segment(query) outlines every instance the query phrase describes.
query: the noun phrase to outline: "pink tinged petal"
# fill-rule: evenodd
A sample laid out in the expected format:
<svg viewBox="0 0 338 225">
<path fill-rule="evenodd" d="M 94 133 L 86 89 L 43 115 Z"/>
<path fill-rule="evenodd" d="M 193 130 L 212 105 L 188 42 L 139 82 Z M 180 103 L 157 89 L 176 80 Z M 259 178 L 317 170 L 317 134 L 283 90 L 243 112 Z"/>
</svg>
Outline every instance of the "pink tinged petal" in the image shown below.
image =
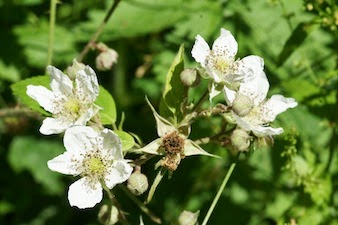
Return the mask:
<svg viewBox="0 0 338 225">
<path fill-rule="evenodd" d="M 45 119 L 44 119 L 39 131 L 41 131 L 39 132 L 45 135 L 58 134 L 59 134 L 65 131 L 70 125 L 70 124 L 65 123 L 56 118 L 47 118 Z"/>
<path fill-rule="evenodd" d="M 75 162 L 76 162 L 78 159 L 79 163 L 83 160 L 79 158 L 77 158 L 68 152 L 66 152 L 52 159 L 47 162 L 48 168 L 53 171 L 68 175 L 79 175 L 79 173 L 77 170 L 77 166 Z"/>
<path fill-rule="evenodd" d="M 76 85 L 76 93 L 82 101 L 84 99 L 88 100 L 88 103 L 92 103 L 95 101 L 99 94 L 99 87 L 97 78 L 96 74 L 92 68 L 88 66 L 87 66 L 83 69 L 78 71 L 77 74 L 75 81 Z"/>
<path fill-rule="evenodd" d="M 231 58 L 231 59 L 236 55 L 238 50 L 238 46 L 237 42 L 231 32 L 222 28 L 220 36 L 217 38 L 213 44 L 212 49 L 212 51 L 216 51 L 220 50 L 222 51 L 226 51 L 226 53 L 225 57 L 227 58 Z"/>
<path fill-rule="evenodd" d="M 259 137 L 270 136 L 278 135 L 284 132 L 283 128 L 276 128 L 260 126 L 255 126 L 253 130 L 252 131 L 255 135 L 255 136 Z"/>
<path fill-rule="evenodd" d="M 277 115 L 287 110 L 287 109 L 296 107 L 299 104 L 292 98 L 285 98 L 284 96 L 280 95 L 273 95 L 270 99 L 263 104 L 261 108 L 262 108 L 263 117 L 267 122 L 271 122 L 274 121 Z"/>
<path fill-rule="evenodd" d="M 268 92 L 269 88 L 269 83 L 265 74 L 262 70 L 259 75 L 248 81 L 241 84 L 239 91 L 242 94 L 249 97 L 253 102 L 255 106 L 259 105 L 260 103 L 264 101 Z"/>
<path fill-rule="evenodd" d="M 97 145 L 97 141 L 96 139 L 98 135 L 98 133 L 90 127 L 84 126 L 73 126 L 66 130 L 64 137 L 64 145 L 67 151 L 68 151 L 74 154 L 85 153 L 94 149 L 96 149 Z"/>
<path fill-rule="evenodd" d="M 50 85 L 53 92 L 57 94 L 68 95 L 66 96 L 72 95 L 73 84 L 69 77 L 66 75 L 60 70 L 55 67 L 51 66 L 48 66 L 47 68 L 47 72 L 49 73 L 51 77 L 51 81 Z"/>
<path fill-rule="evenodd" d="M 27 88 L 27 92 L 26 90 L 27 95 L 33 99 L 38 102 L 38 104 L 42 107 L 47 111 L 53 113 L 54 105 L 54 96 L 53 92 L 49 90 L 45 87 L 41 86 L 28 85 Z"/>
<path fill-rule="evenodd" d="M 106 128 L 102 131 L 101 131 L 98 137 L 102 142 L 102 146 L 101 153 L 104 157 L 108 157 L 113 159 L 114 160 L 118 160 L 123 159 L 122 148 L 122 144 L 120 138 L 112 131 Z"/>
<path fill-rule="evenodd" d="M 91 182 L 90 181 L 87 177 L 83 177 L 85 178 L 82 178 L 70 185 L 68 193 L 68 196 L 69 202 L 71 206 L 75 206 L 81 209 L 94 207 L 97 203 L 101 202 L 103 195 L 102 187 L 100 183 L 99 182 L 95 183 Z"/>
<path fill-rule="evenodd" d="M 113 163 L 112 167 L 108 169 L 109 171 L 105 177 L 105 182 L 107 186 L 109 189 L 113 188 L 117 184 L 125 182 L 130 176 L 133 170 L 133 168 L 128 164 L 126 160 L 118 160 Z"/>
<path fill-rule="evenodd" d="M 206 61 L 207 57 L 210 53 L 210 49 L 206 41 L 199 35 L 197 35 L 195 39 L 196 39 L 193 47 L 191 53 L 196 62 L 200 63 L 202 67 L 205 67 L 206 65 Z"/>
<path fill-rule="evenodd" d="M 243 82 L 245 82 L 249 79 L 256 78 L 254 77 L 260 76 L 264 68 L 264 59 L 258 56 L 251 55 L 249 56 L 242 58 L 244 59 L 239 60 L 234 63 L 237 68 L 236 74 L 240 74 L 243 80 Z"/>
</svg>

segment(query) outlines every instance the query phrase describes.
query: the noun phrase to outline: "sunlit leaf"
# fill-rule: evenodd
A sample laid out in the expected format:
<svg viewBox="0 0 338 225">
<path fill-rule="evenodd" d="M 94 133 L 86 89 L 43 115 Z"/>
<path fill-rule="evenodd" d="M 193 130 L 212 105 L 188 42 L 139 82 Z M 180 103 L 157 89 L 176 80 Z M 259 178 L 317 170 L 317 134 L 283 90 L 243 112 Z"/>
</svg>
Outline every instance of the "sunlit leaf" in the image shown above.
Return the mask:
<svg viewBox="0 0 338 225">
<path fill-rule="evenodd" d="M 126 132 L 124 131 L 117 130 L 115 131 L 114 131 L 119 137 L 121 139 L 122 145 L 122 150 L 125 151 L 131 148 L 135 145 L 135 141 L 133 137 L 134 136 L 132 136 Z"/>
<path fill-rule="evenodd" d="M 103 125 L 108 124 L 114 124 L 116 121 L 116 115 L 117 117 L 116 111 L 116 107 L 115 102 L 113 98 L 109 92 L 104 88 L 101 85 L 99 95 L 95 103 L 96 104 L 101 107 L 101 108 L 100 112 L 99 110 L 100 120 Z"/>
</svg>

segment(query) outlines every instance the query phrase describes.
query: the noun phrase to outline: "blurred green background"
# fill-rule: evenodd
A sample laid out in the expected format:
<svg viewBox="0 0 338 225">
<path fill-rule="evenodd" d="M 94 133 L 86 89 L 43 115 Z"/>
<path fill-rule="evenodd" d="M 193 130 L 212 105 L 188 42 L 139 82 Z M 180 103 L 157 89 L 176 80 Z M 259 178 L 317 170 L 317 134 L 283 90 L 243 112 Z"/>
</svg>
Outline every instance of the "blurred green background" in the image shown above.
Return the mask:
<svg viewBox="0 0 338 225">
<path fill-rule="evenodd" d="M 334 0 L 171 0 L 122 0 L 99 39 L 119 53 L 118 63 L 111 71 L 97 73 L 101 85 L 111 92 L 116 102 L 119 116 L 124 112 L 126 117 L 123 129 L 138 134 L 145 144 L 157 138 L 154 119 L 144 99 L 145 94 L 156 105 L 160 99 L 167 71 L 180 45 L 185 44 L 185 67 L 197 67 L 190 53 L 196 35 L 200 34 L 211 44 L 217 38 L 222 27 L 231 31 L 239 43 L 238 57 L 258 55 L 264 58 L 266 71 L 271 87 L 269 94 L 279 93 L 294 98 L 299 102 L 299 106 L 280 115 L 275 122 L 275 126 L 282 126 L 286 132 L 276 138 L 272 149 L 257 150 L 239 162 L 210 220 L 209 225 L 254 225 L 293 224 L 294 220 L 299 225 L 338 225 L 338 133 L 337 129 L 338 111 L 338 2 Z M 9 225 L 71 225 L 89 225 L 100 224 L 97 220 L 99 205 L 92 209 L 80 210 L 70 207 L 67 198 L 68 187 L 75 178 L 60 175 L 48 169 L 45 162 L 64 151 L 61 136 L 42 136 L 38 130 L 42 119 L 19 113 L 14 110 L 22 107 L 12 94 L 10 85 L 25 78 L 44 74 L 47 61 L 49 10 L 50 1 L 36 0 L 0 0 L 0 157 L 0 224 Z M 200 211 L 201 222 L 220 184 L 232 158 L 229 150 L 210 144 L 203 147 L 208 151 L 222 156 L 224 161 L 205 157 L 190 157 L 184 160 L 171 179 L 163 179 L 149 207 L 154 213 L 163 218 L 163 224 L 175 224 L 178 216 L 183 210 Z M 112 0 L 80 1 L 63 0 L 57 7 L 53 65 L 64 70 L 80 52 L 95 32 L 111 5 Z M 192 139 L 209 136 L 218 129 L 219 118 L 197 120 L 193 127 Z M 113 190 L 133 224 L 138 224 L 140 211 L 118 187 Z M 155 176 L 154 165 L 159 158 L 155 158 L 144 166 L 143 171 L 151 182 Z M 82 62 L 95 68 L 95 58 L 97 52 L 91 51 Z M 153 224 L 144 214 L 145 225 Z"/>
</svg>

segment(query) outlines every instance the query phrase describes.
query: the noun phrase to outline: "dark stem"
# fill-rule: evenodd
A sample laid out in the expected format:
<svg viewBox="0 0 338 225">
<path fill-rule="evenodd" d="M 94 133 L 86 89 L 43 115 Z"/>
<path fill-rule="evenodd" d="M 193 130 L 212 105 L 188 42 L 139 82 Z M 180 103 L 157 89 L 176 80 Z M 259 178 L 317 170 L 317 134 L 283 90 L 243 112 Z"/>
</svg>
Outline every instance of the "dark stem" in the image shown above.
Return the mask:
<svg viewBox="0 0 338 225">
<path fill-rule="evenodd" d="M 98 38 L 102 32 L 106 24 L 121 1 L 122 0 L 115 0 L 113 3 L 113 4 L 107 13 L 104 19 L 91 39 L 84 48 L 77 59 L 78 62 L 81 62 L 85 56 L 89 51 L 91 47 L 95 44 Z"/>
</svg>

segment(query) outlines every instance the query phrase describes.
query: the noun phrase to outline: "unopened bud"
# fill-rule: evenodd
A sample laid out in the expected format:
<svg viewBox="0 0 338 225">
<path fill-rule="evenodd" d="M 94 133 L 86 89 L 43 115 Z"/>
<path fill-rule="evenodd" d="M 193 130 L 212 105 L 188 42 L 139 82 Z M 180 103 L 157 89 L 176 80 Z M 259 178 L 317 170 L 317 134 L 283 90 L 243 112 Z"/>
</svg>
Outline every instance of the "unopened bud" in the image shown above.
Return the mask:
<svg viewBox="0 0 338 225">
<path fill-rule="evenodd" d="M 250 136 L 246 131 L 239 129 L 235 129 L 232 133 L 230 137 L 231 143 L 234 148 L 238 151 L 242 152 L 244 151 L 248 151 L 248 149 L 250 145 L 250 141 L 251 137 Z"/>
<path fill-rule="evenodd" d="M 140 195 L 144 193 L 148 188 L 148 180 L 146 176 L 139 171 L 135 171 L 129 178 L 128 180 L 127 187 L 132 193 L 136 195 Z"/>
<path fill-rule="evenodd" d="M 103 205 L 100 209 L 99 213 L 98 214 L 98 219 L 102 224 L 107 225 L 113 225 L 117 223 L 118 221 L 118 217 L 119 213 L 117 208 L 113 205 L 111 207 L 107 205 Z"/>
<path fill-rule="evenodd" d="M 180 75 L 180 78 L 183 84 L 187 87 L 194 87 L 198 85 L 200 81 L 200 77 L 198 73 L 195 69 L 188 69 L 190 68 L 183 70 Z"/>
<path fill-rule="evenodd" d="M 108 49 L 108 50 L 101 52 L 96 58 L 96 65 L 97 69 L 104 71 L 106 70 L 110 70 L 115 63 L 117 62 L 118 56 L 117 52 L 116 51 L 112 49 Z"/>
<path fill-rule="evenodd" d="M 178 221 L 179 225 L 196 225 L 198 221 L 199 211 L 198 211 L 195 213 L 188 211 L 183 211 L 180 215 L 178 219 Z"/>
<path fill-rule="evenodd" d="M 237 94 L 237 95 L 232 105 L 232 108 L 233 110 L 237 115 L 242 117 L 248 114 L 252 108 L 253 107 L 253 103 L 251 99 L 247 96 L 241 94 Z"/>
<path fill-rule="evenodd" d="M 85 68 L 85 64 L 77 62 L 76 58 L 75 60 L 74 58 L 72 66 L 70 66 L 66 69 L 66 73 L 69 77 L 71 80 L 75 80 L 76 77 L 79 70 L 81 70 Z"/>
</svg>

